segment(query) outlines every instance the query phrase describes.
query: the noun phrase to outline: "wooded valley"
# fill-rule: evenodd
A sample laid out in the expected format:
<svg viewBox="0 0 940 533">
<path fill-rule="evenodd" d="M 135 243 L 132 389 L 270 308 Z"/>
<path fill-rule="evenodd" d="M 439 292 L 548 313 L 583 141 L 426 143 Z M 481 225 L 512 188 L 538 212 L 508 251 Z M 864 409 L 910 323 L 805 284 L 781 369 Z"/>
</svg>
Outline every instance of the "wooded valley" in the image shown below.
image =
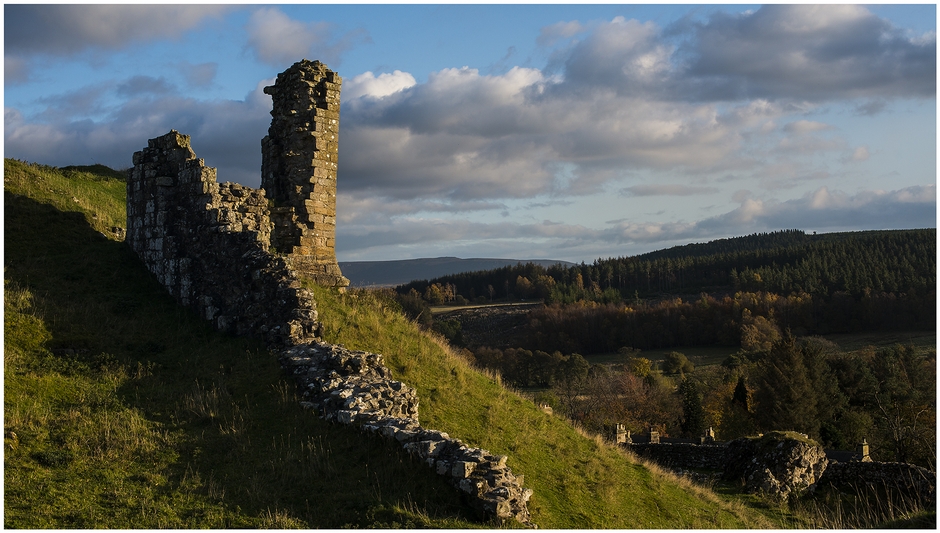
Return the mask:
<svg viewBox="0 0 940 533">
<path fill-rule="evenodd" d="M 710 426 L 722 440 L 781 428 L 804 432 L 833 449 L 852 449 L 866 438 L 879 460 L 911 462 L 935 468 L 935 347 L 914 344 L 846 349 L 822 336 L 864 332 L 933 331 L 936 318 L 936 231 L 926 229 L 808 235 L 799 230 L 788 230 L 676 247 L 633 257 L 599 260 L 590 265 L 545 268 L 529 264 L 413 282 L 397 288 L 399 302 L 409 314 L 461 346 L 477 365 L 499 371 L 504 380 L 595 432 L 612 423 L 623 423 L 635 433 L 654 428 L 667 435 L 697 437 Z M 512 337 L 516 347 L 465 342 L 460 322 L 443 313 L 432 319 L 430 305 L 520 301 L 543 301 L 528 312 Z M 682 352 L 702 347 L 723 347 L 728 355 L 719 365 L 697 366 Z M 613 364 L 590 364 L 597 354 L 616 354 Z M 644 356 L 651 350 L 671 350 L 660 362 Z"/>
</svg>

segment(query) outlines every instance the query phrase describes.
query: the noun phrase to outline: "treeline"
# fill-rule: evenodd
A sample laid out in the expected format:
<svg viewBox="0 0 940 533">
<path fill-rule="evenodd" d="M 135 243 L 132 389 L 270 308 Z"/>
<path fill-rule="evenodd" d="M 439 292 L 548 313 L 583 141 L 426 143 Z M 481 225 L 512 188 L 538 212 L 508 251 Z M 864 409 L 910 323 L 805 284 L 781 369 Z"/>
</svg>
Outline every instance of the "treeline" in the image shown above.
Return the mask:
<svg viewBox="0 0 940 533">
<path fill-rule="evenodd" d="M 936 317 L 936 230 L 928 229 L 808 235 L 795 229 L 671 248 L 639 256 L 595 261 L 592 265 L 542 267 L 532 264 L 509 266 L 489 271 L 459 274 L 400 286 L 396 291 L 412 300 L 433 303 L 530 299 L 544 300 L 548 308 L 533 312 L 533 326 L 526 349 L 591 353 L 614 351 L 623 346 L 647 349 L 664 347 L 739 343 L 748 320 L 764 319 L 780 330 L 789 328 L 800 334 L 846 333 L 859 331 L 934 328 Z"/>
<path fill-rule="evenodd" d="M 625 351 L 622 365 L 589 365 L 580 355 L 511 349 L 478 348 L 471 353 L 477 364 L 502 371 L 504 380 L 517 386 L 548 387 L 535 398 L 598 434 L 614 423 L 621 423 L 635 433 L 654 428 L 666 436 L 699 437 L 710 426 L 720 441 L 775 430 L 791 430 L 807 434 L 828 448 L 852 450 L 864 439 L 872 445 L 874 460 L 908 462 L 934 469 L 936 420 L 935 374 L 936 353 L 907 346 L 844 352 L 832 343 L 818 337 L 797 339 L 787 333 L 755 351 L 741 351 L 721 365 L 696 370 L 681 353 L 672 352 L 659 371 L 636 351 Z"/>
<path fill-rule="evenodd" d="M 936 282 L 936 231 L 932 229 L 878 231 L 808 235 L 798 230 L 788 230 L 676 247 L 637 256 L 596 260 L 589 265 L 543 267 L 533 264 L 523 264 L 487 271 L 456 274 L 430 280 L 415 281 L 397 288 L 403 294 L 413 289 L 423 295 L 431 285 L 452 285 L 455 293 L 468 300 L 540 297 L 550 302 L 569 303 L 580 300 L 601 301 L 625 300 L 670 294 L 697 294 L 703 292 L 765 291 L 785 294 L 799 292 L 823 296 L 840 291 L 856 295 L 866 291 L 902 293 L 933 290 Z"/>
</svg>

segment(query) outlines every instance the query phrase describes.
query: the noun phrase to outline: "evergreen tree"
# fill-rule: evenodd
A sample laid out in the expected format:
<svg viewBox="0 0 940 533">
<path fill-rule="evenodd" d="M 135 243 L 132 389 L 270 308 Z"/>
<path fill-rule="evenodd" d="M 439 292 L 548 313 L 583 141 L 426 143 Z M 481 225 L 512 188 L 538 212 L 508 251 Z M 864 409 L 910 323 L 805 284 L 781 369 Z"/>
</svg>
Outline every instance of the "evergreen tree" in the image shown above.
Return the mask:
<svg viewBox="0 0 940 533">
<path fill-rule="evenodd" d="M 797 345 L 793 336 L 788 333 L 784 338 L 773 346 L 767 358 L 762 361 L 755 398 L 757 405 L 755 412 L 759 424 L 765 431 L 780 430 L 790 430 L 805 433 L 818 439 L 820 426 L 817 407 L 818 399 L 808 371 L 804 362 L 803 353 Z"/>
<path fill-rule="evenodd" d="M 681 401 L 683 413 L 683 420 L 681 424 L 681 429 L 683 434 L 688 437 L 695 437 L 703 434 L 705 427 L 705 414 L 702 403 L 702 395 L 699 390 L 697 384 L 689 378 L 684 378 L 680 384 L 678 390 Z"/>
</svg>

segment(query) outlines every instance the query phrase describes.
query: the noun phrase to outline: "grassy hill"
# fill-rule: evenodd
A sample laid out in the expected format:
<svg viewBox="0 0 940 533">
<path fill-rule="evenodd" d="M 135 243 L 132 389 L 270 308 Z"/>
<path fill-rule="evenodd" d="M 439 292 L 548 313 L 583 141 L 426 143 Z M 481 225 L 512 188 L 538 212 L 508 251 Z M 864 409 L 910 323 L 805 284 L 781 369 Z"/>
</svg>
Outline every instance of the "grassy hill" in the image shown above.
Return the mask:
<svg viewBox="0 0 940 533">
<path fill-rule="evenodd" d="M 185 309 L 180 308 L 109 228 L 124 225 L 124 184 L 119 175 L 88 167 L 60 169 L 5 160 L 4 208 L 5 527 L 14 528 L 82 528 L 415 527 L 460 528 L 479 527 L 454 489 L 394 445 L 318 419 L 299 407 L 293 386 L 259 342 L 219 334 Z M 543 528 L 736 528 L 780 526 L 759 513 L 633 461 L 621 451 L 583 434 L 561 419 L 544 414 L 529 401 L 472 368 L 369 291 L 352 291 L 346 295 L 315 289 L 326 340 L 385 354 L 393 375 L 419 389 L 421 424 L 508 457 L 510 466 L 536 492 L 530 503 L 533 521 Z"/>
</svg>

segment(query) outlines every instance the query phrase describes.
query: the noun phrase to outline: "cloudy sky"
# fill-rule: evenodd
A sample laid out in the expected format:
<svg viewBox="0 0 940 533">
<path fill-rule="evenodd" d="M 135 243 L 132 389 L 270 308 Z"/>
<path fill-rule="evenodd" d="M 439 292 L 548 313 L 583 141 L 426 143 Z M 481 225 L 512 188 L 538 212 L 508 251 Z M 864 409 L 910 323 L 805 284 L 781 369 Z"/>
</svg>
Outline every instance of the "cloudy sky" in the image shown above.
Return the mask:
<svg viewBox="0 0 940 533">
<path fill-rule="evenodd" d="M 4 156 L 59 166 L 98 163 L 125 169 L 147 140 L 175 129 L 192 136 L 194 151 L 219 171 L 219 180 L 260 186 L 260 142 L 270 122 L 271 100 L 261 89 L 300 58 L 319 59 L 343 76 L 338 188 L 337 256 L 341 261 L 453 256 L 582 261 L 640 253 L 680 244 L 788 228 L 819 232 L 936 227 L 936 6 L 684 5 L 252 5 L 156 6 L 8 5 L 4 6 Z"/>
</svg>

